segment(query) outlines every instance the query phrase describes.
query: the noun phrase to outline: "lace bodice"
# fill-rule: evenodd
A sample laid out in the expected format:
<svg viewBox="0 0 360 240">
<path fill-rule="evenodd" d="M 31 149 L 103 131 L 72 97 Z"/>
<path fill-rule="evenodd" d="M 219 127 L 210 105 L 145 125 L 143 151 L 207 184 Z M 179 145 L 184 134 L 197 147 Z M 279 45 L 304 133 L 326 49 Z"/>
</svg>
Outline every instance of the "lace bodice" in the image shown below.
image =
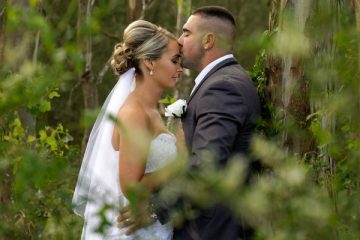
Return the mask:
<svg viewBox="0 0 360 240">
<path fill-rule="evenodd" d="M 169 133 L 161 133 L 151 141 L 148 160 L 147 161 L 145 172 L 146 173 L 152 172 L 163 167 L 167 164 L 174 160 L 176 157 L 177 152 L 176 145 L 176 140 L 175 136 Z"/>
</svg>

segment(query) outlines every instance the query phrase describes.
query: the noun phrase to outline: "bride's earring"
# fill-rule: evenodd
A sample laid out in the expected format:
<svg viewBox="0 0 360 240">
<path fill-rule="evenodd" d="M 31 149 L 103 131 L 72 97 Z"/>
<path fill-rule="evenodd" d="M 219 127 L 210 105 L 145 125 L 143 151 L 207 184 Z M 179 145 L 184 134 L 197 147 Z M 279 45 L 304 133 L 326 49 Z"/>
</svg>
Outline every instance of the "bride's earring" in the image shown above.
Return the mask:
<svg viewBox="0 0 360 240">
<path fill-rule="evenodd" d="M 153 74 L 153 70 L 150 70 L 150 74 L 152 77 Z"/>
</svg>

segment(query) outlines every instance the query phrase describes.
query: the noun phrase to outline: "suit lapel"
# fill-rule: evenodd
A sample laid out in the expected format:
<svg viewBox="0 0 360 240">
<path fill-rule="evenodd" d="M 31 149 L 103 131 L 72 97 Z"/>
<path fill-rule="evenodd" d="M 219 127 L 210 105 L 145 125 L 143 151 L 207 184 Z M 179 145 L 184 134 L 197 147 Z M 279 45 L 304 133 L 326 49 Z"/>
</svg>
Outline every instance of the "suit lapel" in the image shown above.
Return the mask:
<svg viewBox="0 0 360 240">
<path fill-rule="evenodd" d="M 208 78 L 214 73 L 221 68 L 231 65 L 238 64 L 236 60 L 234 58 L 230 58 L 221 62 L 214 66 L 210 71 L 204 78 L 189 97 L 187 101 L 187 104 L 189 104 L 193 97 L 195 95 L 202 85 L 206 80 Z"/>
</svg>

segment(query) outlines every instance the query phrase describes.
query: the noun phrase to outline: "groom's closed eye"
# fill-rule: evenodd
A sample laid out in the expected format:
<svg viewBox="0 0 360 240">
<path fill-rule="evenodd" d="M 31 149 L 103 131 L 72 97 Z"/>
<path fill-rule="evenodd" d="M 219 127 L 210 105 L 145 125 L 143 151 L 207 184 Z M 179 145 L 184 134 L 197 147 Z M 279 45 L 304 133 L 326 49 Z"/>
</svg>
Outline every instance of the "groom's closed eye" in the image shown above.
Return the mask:
<svg viewBox="0 0 360 240">
<path fill-rule="evenodd" d="M 190 35 L 191 31 L 189 29 L 185 28 L 183 28 L 182 32 L 182 36 L 185 36 L 186 37 Z"/>
<path fill-rule="evenodd" d="M 183 30 L 183 35 L 184 37 L 188 37 L 190 35 L 190 31 L 186 31 L 188 30 L 184 31 Z"/>
</svg>

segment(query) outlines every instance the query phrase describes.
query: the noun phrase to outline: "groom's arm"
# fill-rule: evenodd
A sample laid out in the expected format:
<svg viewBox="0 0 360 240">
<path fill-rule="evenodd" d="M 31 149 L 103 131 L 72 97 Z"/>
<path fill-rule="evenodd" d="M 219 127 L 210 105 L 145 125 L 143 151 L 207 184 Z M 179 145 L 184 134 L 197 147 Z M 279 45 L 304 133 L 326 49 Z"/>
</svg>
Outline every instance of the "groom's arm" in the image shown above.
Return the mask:
<svg viewBox="0 0 360 240">
<path fill-rule="evenodd" d="M 192 144 L 191 161 L 192 166 L 195 167 L 201 163 L 201 152 L 204 150 L 210 150 L 215 156 L 216 161 L 220 165 L 224 165 L 232 153 L 237 136 L 248 116 L 248 108 L 245 103 L 238 85 L 231 80 L 224 79 L 220 81 L 214 81 L 206 90 L 201 93 L 203 95 L 197 98 L 196 108 L 197 124 L 195 128 Z"/>
</svg>

